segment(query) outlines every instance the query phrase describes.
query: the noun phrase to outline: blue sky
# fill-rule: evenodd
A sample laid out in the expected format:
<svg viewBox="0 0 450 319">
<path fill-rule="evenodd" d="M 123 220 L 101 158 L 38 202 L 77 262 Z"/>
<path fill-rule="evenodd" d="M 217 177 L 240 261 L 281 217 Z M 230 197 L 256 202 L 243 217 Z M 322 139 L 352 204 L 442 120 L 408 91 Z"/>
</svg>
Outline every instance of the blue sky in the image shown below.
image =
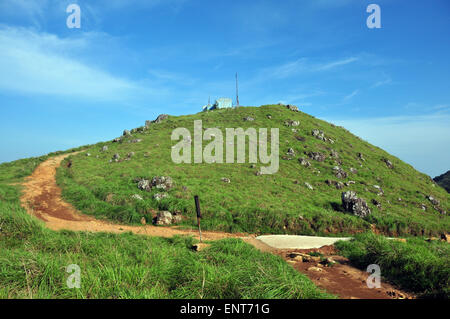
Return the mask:
<svg viewBox="0 0 450 319">
<path fill-rule="evenodd" d="M 450 2 L 445 0 L 426 1 L 298 0 L 269 1 L 249 0 L 230 1 L 214 0 L 87 0 L 83 1 L 43 0 L 0 0 L 0 162 L 7 161 L 114 138 L 120 135 L 123 129 L 136 127 L 162 113 L 177 115 L 197 113 L 209 98 L 234 95 L 234 73 L 240 72 L 240 104 L 256 106 L 280 102 L 297 104 L 302 111 L 343 126 L 357 135 L 399 157 L 421 171 L 434 176 L 450 170 Z M 81 7 L 81 29 L 69 29 L 66 25 L 66 6 L 75 2 Z M 381 29 L 368 29 L 366 8 L 371 2 L 381 6 Z"/>
</svg>

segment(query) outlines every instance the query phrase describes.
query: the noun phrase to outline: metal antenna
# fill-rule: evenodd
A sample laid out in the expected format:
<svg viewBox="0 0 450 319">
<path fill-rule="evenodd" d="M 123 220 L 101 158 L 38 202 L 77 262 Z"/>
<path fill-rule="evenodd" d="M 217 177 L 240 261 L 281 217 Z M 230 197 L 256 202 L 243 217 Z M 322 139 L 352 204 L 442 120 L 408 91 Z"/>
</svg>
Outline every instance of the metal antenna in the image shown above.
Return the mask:
<svg viewBox="0 0 450 319">
<path fill-rule="evenodd" d="M 236 105 L 238 108 L 239 104 L 239 99 L 238 84 L 238 73 L 236 73 Z"/>
</svg>

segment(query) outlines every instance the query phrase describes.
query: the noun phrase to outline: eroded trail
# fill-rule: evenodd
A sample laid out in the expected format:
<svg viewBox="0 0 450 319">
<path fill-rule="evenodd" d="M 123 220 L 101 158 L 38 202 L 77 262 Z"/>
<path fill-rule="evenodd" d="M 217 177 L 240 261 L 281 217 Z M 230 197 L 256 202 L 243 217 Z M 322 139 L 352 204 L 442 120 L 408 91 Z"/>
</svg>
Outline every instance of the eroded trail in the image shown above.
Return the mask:
<svg viewBox="0 0 450 319">
<path fill-rule="evenodd" d="M 106 232 L 117 233 L 130 232 L 143 235 L 165 237 L 171 237 L 177 235 L 191 235 L 198 238 L 198 231 L 194 229 L 190 230 L 147 225 L 141 226 L 122 225 L 84 215 L 79 212 L 70 204 L 62 200 L 61 195 L 61 190 L 56 183 L 55 176 L 56 170 L 64 159 L 74 153 L 57 156 L 49 159 L 39 165 L 35 170 L 31 176 L 27 177 L 23 184 L 24 190 L 21 200 L 22 204 L 26 209 L 28 213 L 44 221 L 47 227 L 53 230 L 64 230 L 98 232 Z M 207 231 L 201 233 L 204 240 L 211 240 L 241 236 L 234 234 Z"/>
<path fill-rule="evenodd" d="M 151 236 L 170 237 L 177 235 L 188 235 L 198 238 L 198 233 L 196 229 L 181 229 L 173 227 L 165 227 L 148 225 L 138 226 L 122 225 L 81 214 L 70 204 L 61 199 L 61 191 L 55 180 L 56 170 L 64 159 L 74 153 L 57 156 L 49 159 L 39 165 L 31 176 L 27 177 L 23 184 L 24 188 L 21 201 L 28 213 L 43 221 L 47 227 L 53 230 L 65 230 L 95 232 L 106 232 L 115 233 L 132 232 L 136 234 Z M 206 231 L 201 233 L 204 240 L 216 240 L 226 238 L 240 238 L 262 251 L 278 255 L 288 261 L 297 270 L 307 275 L 315 284 L 333 294 L 337 295 L 341 298 L 348 298 L 391 299 L 412 296 L 395 288 L 387 283 L 382 283 L 382 288 L 376 289 L 367 288 L 365 280 L 369 274 L 350 266 L 343 257 L 333 256 L 337 259 L 340 258 L 341 263 L 331 268 L 324 268 L 319 265 L 295 261 L 287 256 L 294 250 L 278 249 L 274 248 L 257 239 L 252 235 L 233 234 L 221 232 Z M 322 271 L 311 270 L 312 266 L 321 267 Z M 321 238 L 314 238 L 316 241 Z"/>
</svg>

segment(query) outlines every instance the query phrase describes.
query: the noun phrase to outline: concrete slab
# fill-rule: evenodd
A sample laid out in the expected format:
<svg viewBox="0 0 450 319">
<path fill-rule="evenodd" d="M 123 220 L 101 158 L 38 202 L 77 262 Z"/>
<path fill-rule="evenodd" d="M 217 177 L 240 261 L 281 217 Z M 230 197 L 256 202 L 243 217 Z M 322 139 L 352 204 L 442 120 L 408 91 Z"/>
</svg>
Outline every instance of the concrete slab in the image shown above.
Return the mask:
<svg viewBox="0 0 450 319">
<path fill-rule="evenodd" d="M 271 247 L 279 249 L 308 249 L 319 248 L 326 245 L 332 245 L 336 242 L 340 240 L 350 240 L 350 237 L 321 237 L 311 236 L 289 235 L 265 235 L 256 237 L 256 239 Z"/>
</svg>

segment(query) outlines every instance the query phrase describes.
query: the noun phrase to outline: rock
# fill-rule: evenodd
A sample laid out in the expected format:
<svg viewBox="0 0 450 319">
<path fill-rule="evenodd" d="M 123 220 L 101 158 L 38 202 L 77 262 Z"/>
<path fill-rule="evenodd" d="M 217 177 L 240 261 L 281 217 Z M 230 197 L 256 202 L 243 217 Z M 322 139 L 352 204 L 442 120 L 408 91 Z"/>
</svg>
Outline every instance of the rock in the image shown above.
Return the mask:
<svg viewBox="0 0 450 319">
<path fill-rule="evenodd" d="M 227 183 L 231 183 L 230 179 L 228 178 L 224 178 L 226 177 L 222 178 L 221 177 L 221 181 Z"/>
<path fill-rule="evenodd" d="M 342 201 L 342 204 L 345 211 L 351 213 L 356 216 L 363 218 L 366 217 L 371 214 L 370 208 L 368 207 L 366 201 L 356 196 L 356 192 L 352 191 L 346 191 L 348 192 L 343 192 L 341 197 Z"/>
<path fill-rule="evenodd" d="M 124 130 L 123 132 L 123 136 L 131 136 L 131 132 L 128 130 Z"/>
<path fill-rule="evenodd" d="M 380 196 L 384 194 L 384 192 L 382 188 L 378 185 L 373 185 L 373 186 L 377 191 L 377 195 Z"/>
<path fill-rule="evenodd" d="M 143 199 L 139 194 L 135 194 L 130 197 L 133 199 L 142 201 Z"/>
<path fill-rule="evenodd" d="M 182 221 L 182 217 L 181 215 L 177 213 L 173 213 L 172 216 L 172 223 L 178 223 Z"/>
<path fill-rule="evenodd" d="M 272 119 L 272 116 L 271 115 L 267 115 L 268 120 L 269 119 Z"/>
<path fill-rule="evenodd" d="M 146 221 L 145 217 L 142 217 L 140 221 L 142 225 L 146 225 Z"/>
<path fill-rule="evenodd" d="M 338 181 L 326 180 L 326 184 L 330 186 L 335 186 L 337 190 L 338 189 L 342 189 L 344 186 L 344 184 L 343 183 Z"/>
<path fill-rule="evenodd" d="M 131 159 L 129 158 L 131 158 L 136 154 L 133 152 L 131 152 L 127 154 L 127 158 Z"/>
<path fill-rule="evenodd" d="M 304 183 L 307 188 L 311 190 L 315 190 L 314 189 L 309 183 L 306 182 Z"/>
<path fill-rule="evenodd" d="M 168 119 L 169 115 L 165 114 L 163 114 L 159 115 L 156 119 L 156 120 L 153 121 L 153 123 L 158 124 L 162 122 L 164 120 Z"/>
<path fill-rule="evenodd" d="M 147 129 L 151 126 L 152 122 L 153 121 L 147 120 L 145 122 L 145 128 L 147 128 Z"/>
<path fill-rule="evenodd" d="M 360 160 L 365 161 L 365 160 L 362 153 L 358 153 L 357 155 Z"/>
<path fill-rule="evenodd" d="M 155 220 L 156 225 L 171 225 L 173 221 L 173 215 L 168 211 L 160 211 L 162 212 L 158 212 L 158 213 Z"/>
<path fill-rule="evenodd" d="M 112 203 L 114 198 L 114 194 L 112 193 L 110 193 L 106 196 L 105 201 L 108 203 Z"/>
<path fill-rule="evenodd" d="M 298 141 L 303 142 L 307 139 L 303 138 L 305 137 L 299 136 L 298 135 L 294 137 L 298 140 Z"/>
<path fill-rule="evenodd" d="M 382 159 L 382 161 L 384 161 L 388 168 L 392 169 L 394 168 L 394 164 L 393 166 L 392 162 L 387 159 Z"/>
<path fill-rule="evenodd" d="M 101 150 L 103 152 L 109 151 L 108 150 L 108 146 L 103 146 Z"/>
<path fill-rule="evenodd" d="M 152 178 L 151 185 L 152 187 L 156 187 L 158 189 L 167 190 L 172 188 L 173 186 L 173 181 L 171 177 L 167 176 L 157 176 Z"/>
<path fill-rule="evenodd" d="M 292 120 L 288 120 L 284 122 L 285 125 L 289 127 L 296 127 L 300 125 L 300 122 L 298 121 Z"/>
<path fill-rule="evenodd" d="M 251 164 L 250 167 L 251 168 L 253 169 L 257 167 L 256 166 L 255 164 Z"/>
<path fill-rule="evenodd" d="M 336 151 L 332 149 L 331 152 L 331 156 L 334 158 L 339 159 L 339 155 L 337 151 L 336 153 Z"/>
<path fill-rule="evenodd" d="M 358 173 L 358 170 L 352 167 L 349 169 L 351 173 L 356 174 Z"/>
<path fill-rule="evenodd" d="M 295 112 L 299 112 L 299 110 L 297 106 L 288 104 L 288 105 L 285 106 L 290 110 Z"/>
<path fill-rule="evenodd" d="M 420 208 L 424 211 L 428 210 L 427 209 L 427 206 L 423 204 L 420 204 Z"/>
<path fill-rule="evenodd" d="M 299 158 L 298 160 L 301 165 L 306 167 L 310 167 L 311 166 L 310 162 L 303 158 Z"/>
<path fill-rule="evenodd" d="M 113 156 L 112 160 L 116 162 L 118 162 L 120 158 L 120 155 L 117 153 L 116 152 Z"/>
<path fill-rule="evenodd" d="M 92 155 L 90 153 L 86 153 L 86 156 L 89 157 Z"/>
<path fill-rule="evenodd" d="M 122 141 L 122 139 L 120 138 L 116 138 L 112 141 L 115 143 L 118 143 Z"/>
<path fill-rule="evenodd" d="M 325 139 L 324 132 L 317 129 L 313 129 L 315 130 L 312 130 L 312 136 L 313 136 L 318 139 L 324 141 Z"/>
<path fill-rule="evenodd" d="M 316 161 L 323 162 L 326 158 L 327 157 L 323 154 L 319 152 L 309 152 L 308 155 L 310 158 Z"/>
<path fill-rule="evenodd" d="M 255 173 L 256 176 L 261 176 L 262 174 L 262 172 L 260 171 L 258 171 L 256 172 Z"/>
<path fill-rule="evenodd" d="M 312 267 L 310 267 L 306 270 L 313 272 L 321 272 L 325 271 L 321 268 L 314 266 Z"/>
<path fill-rule="evenodd" d="M 425 197 L 433 204 L 433 205 L 438 206 L 440 205 L 440 201 L 436 199 L 433 196 L 429 195 Z"/>
<path fill-rule="evenodd" d="M 254 118 L 253 118 L 249 116 L 246 117 L 242 119 L 245 121 L 254 121 Z"/>
<path fill-rule="evenodd" d="M 157 193 L 155 194 L 154 194 L 153 198 L 158 201 L 160 201 L 162 199 L 167 198 L 170 196 L 166 193 Z"/>
<path fill-rule="evenodd" d="M 141 190 L 146 191 L 150 191 L 151 189 L 151 184 L 149 180 L 145 179 L 140 179 L 142 180 L 139 180 L 138 184 L 138 188 Z"/>
<path fill-rule="evenodd" d="M 289 148 L 287 154 L 287 155 L 291 156 L 295 156 L 295 152 L 293 148 Z"/>
<path fill-rule="evenodd" d="M 138 143 L 142 142 L 142 139 L 133 139 L 129 141 L 127 142 L 129 143 Z"/>
<path fill-rule="evenodd" d="M 333 171 L 336 177 L 339 178 L 347 178 L 347 174 L 343 169 L 338 166 L 334 166 L 336 167 L 333 167 Z"/>
<path fill-rule="evenodd" d="M 192 250 L 197 251 L 197 252 L 209 247 L 210 247 L 210 244 L 202 243 L 197 243 L 192 246 Z"/>
</svg>

